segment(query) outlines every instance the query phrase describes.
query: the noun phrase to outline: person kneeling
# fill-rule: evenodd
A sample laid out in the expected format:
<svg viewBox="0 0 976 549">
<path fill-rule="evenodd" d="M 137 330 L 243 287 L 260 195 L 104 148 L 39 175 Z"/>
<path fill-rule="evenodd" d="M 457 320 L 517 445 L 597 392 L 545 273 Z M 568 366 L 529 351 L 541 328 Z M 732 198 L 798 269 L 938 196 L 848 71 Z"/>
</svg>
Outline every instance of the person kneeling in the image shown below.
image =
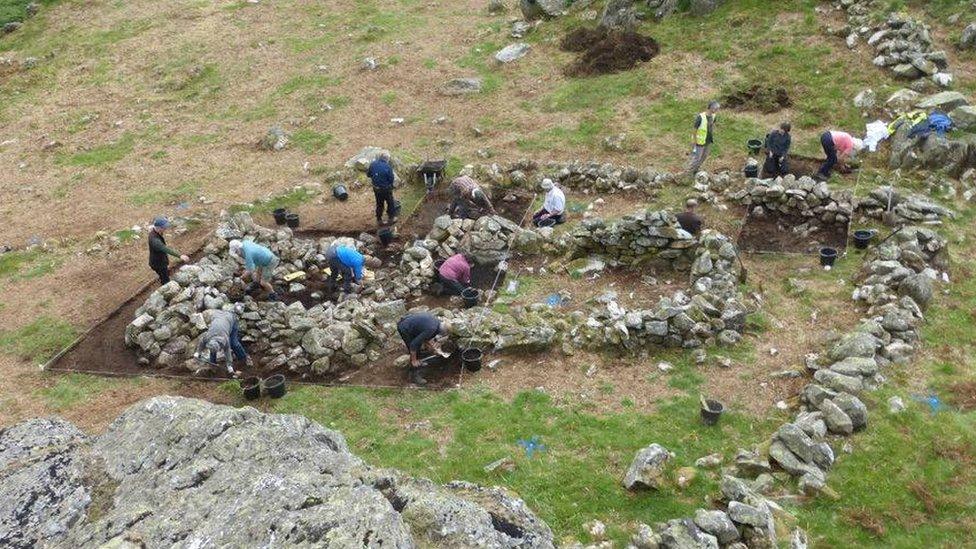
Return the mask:
<svg viewBox="0 0 976 549">
<path fill-rule="evenodd" d="M 235 358 L 244 362 L 248 367 L 252 367 L 253 363 L 242 344 L 239 333 L 239 321 L 237 315 L 231 311 L 215 310 L 208 331 L 202 336 L 193 357 L 200 359 L 205 348 L 209 353 L 209 363 L 216 366 L 218 352 L 223 350 L 228 374 L 235 375 L 233 364 Z"/>
<path fill-rule="evenodd" d="M 565 196 L 562 190 L 551 179 L 545 178 L 541 184 L 541 188 L 547 192 L 542 208 L 533 215 L 533 222 L 535 226 L 540 226 L 545 221 L 550 219 L 554 220 L 555 224 L 560 224 L 565 222 Z"/>
<path fill-rule="evenodd" d="M 438 277 L 443 287 L 443 293 L 447 295 L 455 295 L 459 296 L 466 287 L 470 286 L 471 280 L 471 266 L 473 262 L 472 257 L 460 253 L 452 256 L 445 261 L 438 270 Z"/>
<path fill-rule="evenodd" d="M 427 381 L 423 378 L 421 369 L 423 365 L 418 353 L 425 350 L 444 356 L 438 339 L 445 339 L 450 332 L 451 327 L 448 322 L 440 320 L 431 313 L 422 312 L 409 314 L 401 318 L 397 325 L 397 329 L 410 355 L 409 370 L 409 378 L 412 383 L 419 385 L 426 385 Z"/>
</svg>

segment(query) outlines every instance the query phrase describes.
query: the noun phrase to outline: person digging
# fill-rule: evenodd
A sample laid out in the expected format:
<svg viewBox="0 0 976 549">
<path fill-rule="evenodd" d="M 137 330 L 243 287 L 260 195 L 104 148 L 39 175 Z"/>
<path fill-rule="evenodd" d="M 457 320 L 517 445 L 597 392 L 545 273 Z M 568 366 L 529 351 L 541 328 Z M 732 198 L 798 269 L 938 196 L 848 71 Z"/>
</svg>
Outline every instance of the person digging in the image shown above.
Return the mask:
<svg viewBox="0 0 976 549">
<path fill-rule="evenodd" d="M 394 194 L 395 174 L 390 162 L 390 156 L 388 152 L 383 152 L 368 166 L 367 175 L 372 183 L 375 200 L 375 214 L 378 225 L 382 225 L 384 206 L 387 214 L 388 224 L 393 225 L 397 220 L 397 216 Z"/>
<path fill-rule="evenodd" d="M 829 179 L 834 168 L 839 163 L 846 163 L 849 158 L 854 154 L 863 150 L 864 144 L 861 139 L 855 138 L 846 132 L 836 131 L 826 131 L 821 136 L 821 145 L 827 158 L 820 168 L 817 174 L 817 178 L 822 181 Z"/>
<path fill-rule="evenodd" d="M 697 236 L 701 231 L 703 223 L 701 217 L 697 215 L 696 210 L 699 203 L 694 199 L 687 199 L 685 211 L 676 215 L 677 220 L 681 228 L 693 236 Z"/>
<path fill-rule="evenodd" d="M 361 284 L 363 279 L 363 270 L 365 266 L 375 269 L 381 266 L 381 261 L 374 257 L 367 257 L 351 247 L 334 244 L 327 251 L 325 256 L 330 268 L 329 283 L 331 287 L 335 287 L 341 275 L 343 283 L 343 290 L 346 294 L 352 293 L 352 283 Z"/>
<path fill-rule="evenodd" d="M 452 181 L 450 188 L 452 200 L 448 213 L 452 218 L 476 218 L 485 212 L 489 215 L 495 215 L 496 211 L 486 193 L 475 180 L 466 175 L 461 175 Z"/>
<path fill-rule="evenodd" d="M 419 385 L 426 385 L 427 381 L 422 374 L 423 363 L 419 357 L 419 353 L 423 350 L 438 354 L 442 357 L 446 356 L 441 348 L 441 340 L 445 340 L 452 328 L 447 321 L 440 321 L 435 315 L 425 312 L 408 314 L 400 319 L 397 325 L 397 330 L 408 350 L 410 357 L 408 375 L 410 382 Z"/>
<path fill-rule="evenodd" d="M 165 285 L 170 281 L 169 272 L 169 256 L 176 257 L 184 263 L 189 262 L 190 258 L 184 254 L 180 254 L 167 246 L 164 236 L 165 232 L 171 225 L 168 219 L 164 217 L 156 217 L 149 231 L 148 239 L 149 255 L 149 265 L 159 278 L 161 285 Z"/>
<path fill-rule="evenodd" d="M 547 178 L 542 181 L 540 186 L 546 193 L 542 208 L 533 214 L 533 224 L 538 227 L 542 225 L 546 220 L 552 219 L 555 224 L 560 224 L 565 222 L 565 210 L 566 202 L 565 195 L 561 189 L 551 179 Z"/>
<path fill-rule="evenodd" d="M 237 373 L 234 368 L 234 359 L 244 362 L 248 368 L 253 368 L 253 362 L 244 348 L 240 338 L 239 329 L 239 320 L 236 314 L 230 311 L 218 310 L 213 313 L 212 319 L 207 331 L 201 338 L 193 357 L 200 360 L 205 350 L 209 353 L 209 364 L 217 365 L 218 352 L 223 350 L 227 373 L 235 377 Z"/>
<path fill-rule="evenodd" d="M 438 271 L 438 278 L 443 288 L 444 295 L 460 296 L 463 290 L 471 284 L 471 267 L 473 263 L 473 258 L 469 255 L 458 253 L 448 258 L 440 267 Z"/>
<path fill-rule="evenodd" d="M 261 288 L 265 290 L 269 301 L 276 301 L 278 297 L 273 286 L 269 281 L 273 276 L 274 270 L 281 261 L 267 248 L 249 240 L 233 240 L 228 244 L 232 255 L 243 259 L 245 264 L 245 272 L 241 279 L 249 283 L 248 292 L 254 292 Z"/>
</svg>

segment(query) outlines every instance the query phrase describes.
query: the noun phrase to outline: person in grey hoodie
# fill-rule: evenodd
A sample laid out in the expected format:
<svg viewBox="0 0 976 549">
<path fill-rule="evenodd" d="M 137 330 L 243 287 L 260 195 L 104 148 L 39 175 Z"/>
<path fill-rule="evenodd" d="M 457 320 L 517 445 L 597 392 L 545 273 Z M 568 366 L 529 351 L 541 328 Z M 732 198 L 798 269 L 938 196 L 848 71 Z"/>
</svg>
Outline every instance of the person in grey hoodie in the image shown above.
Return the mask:
<svg viewBox="0 0 976 549">
<path fill-rule="evenodd" d="M 210 364 L 216 364 L 218 351 L 223 350 L 226 362 L 227 373 L 235 375 L 233 364 L 234 359 L 243 360 L 248 367 L 253 367 L 252 362 L 241 342 L 239 332 L 239 323 L 237 315 L 230 311 L 218 310 L 213 312 L 213 317 L 207 332 L 201 337 L 194 357 L 199 359 L 205 348 L 209 353 L 209 360 Z"/>
</svg>

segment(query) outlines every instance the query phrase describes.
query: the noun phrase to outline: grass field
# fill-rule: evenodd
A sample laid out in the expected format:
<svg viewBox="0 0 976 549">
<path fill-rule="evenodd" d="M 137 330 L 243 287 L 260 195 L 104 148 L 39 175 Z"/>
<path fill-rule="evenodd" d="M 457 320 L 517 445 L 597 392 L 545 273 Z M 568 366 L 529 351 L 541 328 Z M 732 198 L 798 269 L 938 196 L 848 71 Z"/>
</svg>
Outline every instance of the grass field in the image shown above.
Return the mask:
<svg viewBox="0 0 976 549">
<path fill-rule="evenodd" d="M 825 129 L 859 130 L 868 121 L 850 100 L 868 86 L 882 99 L 903 85 L 871 65 L 871 56 L 822 31 L 843 18 L 815 0 L 731 0 L 705 19 L 682 14 L 640 26 L 661 44 L 661 55 L 629 72 L 572 79 L 562 73 L 573 58 L 558 43 L 570 29 L 591 24 L 580 11 L 540 24 L 525 37 L 532 51 L 512 66 L 498 66 L 490 56 L 507 44 L 514 9 L 493 17 L 481 0 L 452 2 L 311 0 L 175 2 L 42 0 L 39 15 L 25 20 L 25 0 L 0 0 L 0 23 L 24 19 L 23 28 L 0 38 L 0 57 L 16 61 L 0 68 L 0 244 L 17 248 L 0 259 L 0 428 L 32 416 L 58 414 L 97 432 L 131 402 L 156 394 L 184 394 L 242 406 L 234 386 L 178 381 L 45 374 L 36 368 L 152 278 L 145 264 L 144 241 L 130 228 L 157 216 L 247 209 L 260 219 L 279 206 L 325 217 L 371 217 L 369 197 L 358 196 L 339 211 L 327 199 L 326 181 L 346 160 L 366 144 L 387 147 L 406 162 L 445 157 L 452 175 L 467 163 L 588 159 L 674 170 L 684 165 L 694 116 L 708 101 L 754 84 L 785 88 L 794 105 L 777 113 L 722 110 L 709 169 L 741 170 L 745 142 L 785 120 L 793 121 L 796 153 L 819 155 L 818 135 Z M 702 455 L 758 446 L 790 415 L 774 406 L 795 396 L 797 386 L 771 379 L 772 372 L 801 367 L 803 356 L 850 329 L 862 313 L 849 299 L 862 256 L 849 253 L 830 273 L 813 268 L 813 258 L 749 256 L 746 295 L 761 294 L 764 309 L 750 316 L 747 338 L 738 348 L 709 350 L 736 363 L 732 369 L 696 365 L 687 353 L 654 351 L 644 358 L 606 353 L 559 357 L 504 357 L 503 366 L 462 389 L 440 393 L 352 388 L 301 387 L 263 410 L 302 414 L 342 432 L 355 452 L 369 462 L 444 482 L 455 479 L 505 486 L 519 493 L 564 542 L 590 541 L 583 523 L 596 519 L 607 523 L 611 540 L 623 546 L 636 525 L 686 516 L 717 492 L 717 473 L 703 471 L 686 487 L 634 495 L 619 484 L 636 450 L 656 441 L 677 453 L 671 478 Z M 887 386 L 866 398 L 872 417 L 868 430 L 836 444 L 839 456 L 828 483 L 840 497 L 785 502 L 818 547 L 966 547 L 976 529 L 976 337 L 976 208 L 958 198 L 936 197 L 961 214 L 937 230 L 950 236 L 951 278 L 926 313 L 922 351 L 912 364 L 886 373 Z M 887 8 L 910 11 L 933 25 L 935 40 L 951 54 L 957 89 L 972 98 L 976 90 L 976 54 L 951 47 L 973 12 L 963 0 L 887 0 Z M 890 173 L 879 158 L 868 161 L 875 178 L 833 181 L 865 193 L 876 183 L 892 182 L 925 194 L 924 176 Z M 607 196 L 606 212 L 680 207 L 688 189 L 673 185 L 647 201 Z M 542 297 L 574 282 L 576 295 L 597 291 L 589 283 L 525 273 L 520 297 Z M 697 421 L 699 395 L 719 395 L 732 408 L 719 428 L 705 428 Z M 480 76 L 481 94 L 445 98 L 435 90 L 446 79 Z M 291 143 L 281 152 L 264 152 L 255 145 L 272 125 L 286 129 Z M 739 213 L 706 206 L 709 223 L 731 233 L 742 225 Z M 85 252 L 99 230 L 119 238 L 121 246 L 96 255 Z M 410 186 L 399 196 L 408 212 L 420 201 L 424 191 Z M 626 134 L 624 151 L 604 151 L 604 137 Z M 487 463 L 509 457 L 515 468 L 485 473 Z M 198 232 L 170 242 L 188 250 L 202 241 Z M 535 438 L 546 448 L 530 455 L 518 442 Z M 903 398 L 908 410 L 891 415 L 888 398 Z M 584 210 L 596 196 L 576 195 L 570 203 Z M 541 390 L 527 380 L 562 376 Z M 323 185 L 326 197 L 306 191 L 313 182 Z M 360 68 L 368 56 L 378 61 L 376 71 Z M 655 365 L 665 359 L 675 367 L 664 374 Z"/>
</svg>

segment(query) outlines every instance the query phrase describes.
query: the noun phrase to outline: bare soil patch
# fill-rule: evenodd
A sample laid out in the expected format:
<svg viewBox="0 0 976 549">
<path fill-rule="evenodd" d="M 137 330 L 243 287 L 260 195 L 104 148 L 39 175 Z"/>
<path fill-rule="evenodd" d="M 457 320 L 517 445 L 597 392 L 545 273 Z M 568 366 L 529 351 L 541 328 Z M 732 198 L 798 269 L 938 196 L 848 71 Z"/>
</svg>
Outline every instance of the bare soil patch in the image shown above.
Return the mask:
<svg viewBox="0 0 976 549">
<path fill-rule="evenodd" d="M 578 59 L 564 70 L 567 76 L 586 76 L 615 73 L 632 69 L 638 64 L 650 60 L 659 53 L 660 47 L 653 38 L 631 31 L 608 30 L 601 27 L 592 28 L 582 26 L 572 31 L 564 37 L 560 45 L 562 50 L 579 53 Z"/>
<path fill-rule="evenodd" d="M 756 111 L 767 114 L 776 112 L 791 107 L 793 103 L 786 89 L 782 88 L 763 85 L 753 85 L 725 95 L 721 100 L 724 107 L 741 111 Z"/>
<path fill-rule="evenodd" d="M 825 160 L 817 158 L 799 155 L 790 155 L 788 159 L 788 173 L 792 174 L 798 178 L 804 176 L 813 177 L 818 173 L 821 166 Z M 852 174 L 854 170 L 845 164 L 839 163 L 834 167 L 834 172 L 843 175 L 848 175 Z M 763 173 L 763 177 L 770 177 L 768 174 Z"/>
<path fill-rule="evenodd" d="M 831 224 L 815 221 L 817 229 L 804 236 L 805 231 L 799 232 L 794 231 L 795 228 L 811 223 L 811 218 L 770 213 L 762 217 L 748 215 L 739 235 L 738 244 L 741 250 L 748 252 L 815 253 L 822 247 L 826 246 L 841 250 L 846 248 L 849 223 L 840 224 L 836 223 Z"/>
<path fill-rule="evenodd" d="M 949 397 L 948 399 L 951 404 L 957 407 L 963 412 L 967 412 L 972 410 L 976 410 L 976 381 L 963 381 L 950 385 L 948 388 Z"/>
</svg>

